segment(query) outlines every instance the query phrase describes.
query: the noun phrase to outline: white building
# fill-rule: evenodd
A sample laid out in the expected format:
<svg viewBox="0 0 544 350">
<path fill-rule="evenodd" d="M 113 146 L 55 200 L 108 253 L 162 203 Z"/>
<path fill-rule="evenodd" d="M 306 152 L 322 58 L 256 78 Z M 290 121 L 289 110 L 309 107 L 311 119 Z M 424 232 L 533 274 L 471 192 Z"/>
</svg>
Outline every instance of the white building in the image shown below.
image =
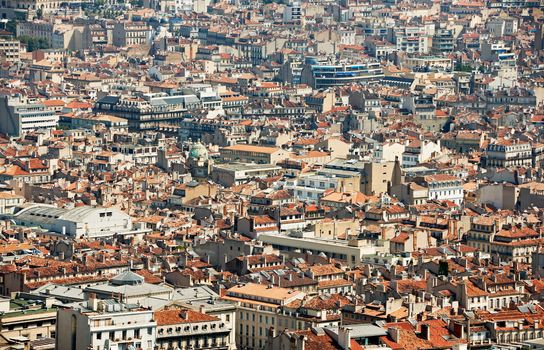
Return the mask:
<svg viewBox="0 0 544 350">
<path fill-rule="evenodd" d="M 403 154 L 405 151 L 406 146 L 404 144 L 396 143 L 391 143 L 387 142 L 382 144 L 378 144 L 377 148 L 374 151 L 374 157 L 377 162 L 382 162 L 384 161 L 393 162 L 398 158 L 402 165 Z"/>
<path fill-rule="evenodd" d="M 332 170 L 328 169 L 323 169 L 315 173 L 304 176 L 294 179 L 288 179 L 283 187 L 290 192 L 299 200 L 313 203 L 319 201 L 326 191 L 334 190 L 343 191 L 360 191 L 360 174 L 356 172 L 336 169 Z"/>
<path fill-rule="evenodd" d="M 434 175 L 425 176 L 424 180 L 428 188 L 428 196 L 429 200 L 448 200 L 453 202 L 458 205 L 462 204 L 464 197 L 464 193 L 462 185 L 462 180 L 452 175 L 444 174 L 438 174 Z"/>
<path fill-rule="evenodd" d="M 143 230 L 133 229 L 132 219 L 129 215 L 115 208 L 104 208 L 85 206 L 68 209 L 59 208 L 52 205 L 42 204 L 35 204 L 24 208 L 17 212 L 14 216 L 15 223 L 22 226 L 38 227 L 48 230 L 54 233 L 75 237 L 96 238 L 110 237 L 114 235 L 129 235 L 144 234 Z"/>
<path fill-rule="evenodd" d="M 86 350 L 90 349 L 99 350 L 122 350 L 131 349 L 154 350 L 155 346 L 157 324 L 154 318 L 152 309 L 144 308 L 137 305 L 122 304 L 112 300 L 99 300 L 94 297 L 71 308 L 60 308 L 57 313 L 56 338 L 56 350 Z"/>
<path fill-rule="evenodd" d="M 283 14 L 283 21 L 286 22 L 297 22 L 301 21 L 302 17 L 302 11 L 300 2 L 296 1 L 294 1 L 289 4 L 285 6 Z"/>
<path fill-rule="evenodd" d="M 414 140 L 407 145 L 406 144 L 405 150 L 402 154 L 402 161 L 401 163 L 403 167 L 411 167 L 416 166 L 421 163 L 426 162 L 433 158 L 441 154 L 441 147 L 439 139 L 436 143 L 432 141 L 426 141 Z"/>
<path fill-rule="evenodd" d="M 59 116 L 53 111 L 47 109 L 44 104 L 30 102 L 21 96 L 3 96 L 0 100 L 0 133 L 6 134 L 12 136 L 19 136 L 29 131 L 33 131 L 39 129 L 55 129 L 58 123 Z"/>
<path fill-rule="evenodd" d="M 10 193 L 6 192 L 0 192 L 0 214 L 11 214 L 14 212 L 15 208 L 23 204 L 24 200 L 24 197 Z"/>
</svg>

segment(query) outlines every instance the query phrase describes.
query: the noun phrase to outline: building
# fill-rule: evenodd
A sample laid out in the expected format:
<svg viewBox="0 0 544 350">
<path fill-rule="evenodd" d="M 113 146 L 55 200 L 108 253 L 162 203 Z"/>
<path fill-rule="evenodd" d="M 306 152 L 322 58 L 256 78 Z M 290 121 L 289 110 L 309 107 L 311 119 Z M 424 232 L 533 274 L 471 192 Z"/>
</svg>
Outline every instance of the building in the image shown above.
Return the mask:
<svg viewBox="0 0 544 350">
<path fill-rule="evenodd" d="M 353 62 L 331 62 L 319 57 L 307 57 L 301 73 L 301 83 L 310 85 L 315 89 L 319 89 L 337 86 L 343 86 L 355 83 L 362 83 L 379 80 L 384 76 L 383 71 L 379 63 L 375 61 Z"/>
<path fill-rule="evenodd" d="M 0 98 L 0 132 L 12 136 L 20 136 L 27 132 L 42 129 L 52 129 L 57 126 L 59 118 L 57 114 L 52 111 L 48 110 L 44 104 L 31 102 L 21 96 L 4 96 Z"/>
<path fill-rule="evenodd" d="M 16 208 L 22 205 L 24 201 L 24 197 L 14 194 L 7 192 L 0 192 L 0 214 L 13 214 Z"/>
<path fill-rule="evenodd" d="M 114 235 L 131 235 L 142 234 L 145 232 L 134 228 L 132 224 L 132 219 L 130 216 L 116 208 L 102 208 L 86 206 L 78 207 L 71 209 L 64 209 L 56 207 L 52 205 L 40 204 L 36 204 L 25 207 L 17 212 L 16 212 L 13 218 L 18 225 L 30 227 L 39 227 L 49 231 L 53 234 L 59 234 L 74 237 L 97 238 L 110 237 Z"/>
<path fill-rule="evenodd" d="M 7 62 L 17 62 L 20 60 L 21 44 L 19 40 L 18 40 L 5 37 L 0 39 L 0 61 Z"/>
<path fill-rule="evenodd" d="M 0 16 L 4 19 L 11 19 L 18 18 L 29 19 L 41 12 L 41 14 L 46 16 L 59 11 L 62 3 L 66 4 L 73 3 L 79 3 L 81 0 L 69 0 L 65 1 L 55 0 L 6 0 L 0 4 Z"/>
<path fill-rule="evenodd" d="M 160 127 L 166 125 L 179 125 L 182 121 L 187 111 L 201 107 L 201 102 L 195 94 L 185 94 L 181 92 L 172 94 L 162 93 L 155 93 L 145 94 L 141 96 L 119 96 L 109 95 L 97 100 L 95 104 L 94 111 L 98 113 L 102 113 L 116 116 L 128 120 L 129 128 L 133 130 L 155 130 Z"/>
<path fill-rule="evenodd" d="M 422 140 L 416 139 L 407 144 L 402 155 L 402 167 L 413 167 L 430 160 L 435 157 L 441 155 L 441 150 L 440 139 L 435 142 L 428 140 Z"/>
<path fill-rule="evenodd" d="M 236 163 L 229 163 L 225 164 L 214 164 L 211 175 L 212 180 L 217 183 L 226 187 L 228 187 L 241 184 L 253 179 L 265 179 L 269 177 L 279 175 L 282 168 L 276 165 L 260 164 Z"/>
<path fill-rule="evenodd" d="M 171 300 L 173 294 L 173 290 L 170 286 L 153 284 L 145 282 L 145 278 L 129 270 L 126 270 L 116 276 L 106 283 L 100 283 L 88 286 L 84 290 L 85 295 L 91 295 L 98 299 L 114 299 L 119 302 L 130 304 L 135 304 L 148 307 L 157 305 L 155 303 L 163 304 Z"/>
<path fill-rule="evenodd" d="M 416 178 L 416 182 L 421 186 L 428 188 L 428 200 L 437 200 L 441 201 L 445 200 L 453 202 L 457 205 L 462 205 L 464 198 L 464 191 L 462 186 L 463 182 L 461 179 L 452 175 L 444 174 L 438 174 L 434 175 L 430 175 L 418 178 Z"/>
<path fill-rule="evenodd" d="M 425 27 L 397 27 L 390 29 L 389 36 L 390 40 L 396 47 L 398 51 L 402 51 L 408 53 L 428 54 L 432 46 L 432 36 Z"/>
<path fill-rule="evenodd" d="M 55 337 L 55 329 L 57 310 L 51 306 L 51 302 L 38 301 L 19 298 L 0 298 L 0 332 L 4 339 L 17 339 L 22 343 L 26 343 L 44 338 L 50 339 Z"/>
<path fill-rule="evenodd" d="M 152 310 L 133 304 L 126 304 L 111 300 L 100 300 L 92 297 L 87 301 L 81 302 L 76 306 L 59 309 L 57 313 L 56 344 L 56 350 L 79 350 L 126 349 L 130 348 L 148 350 L 154 350 L 156 346 L 157 332 L 157 324 Z"/>
<path fill-rule="evenodd" d="M 326 168 L 316 172 L 315 174 L 309 174 L 293 179 L 288 179 L 285 184 L 284 188 L 291 192 L 294 196 L 300 200 L 308 202 L 319 202 L 319 201 L 325 192 L 332 190 L 344 192 L 345 191 L 359 191 L 361 184 L 361 175 L 359 172 L 335 169 L 330 169 Z"/>
<path fill-rule="evenodd" d="M 289 157 L 289 153 L 281 148 L 277 147 L 270 147 L 251 145 L 237 144 L 239 145 L 228 146 L 220 149 L 220 157 L 223 162 L 236 162 L 274 165 Z"/>
<path fill-rule="evenodd" d="M 295 320 L 287 315 L 284 316 L 280 313 L 283 307 L 297 300 L 301 300 L 305 297 L 305 293 L 291 289 L 269 286 L 261 284 L 247 283 L 248 284 L 235 286 L 227 290 L 223 299 L 234 302 L 238 305 L 237 313 L 238 327 L 236 332 L 237 344 L 241 347 L 248 349 L 260 349 L 265 345 L 267 338 L 268 328 L 272 326 L 297 328 L 300 326 L 294 324 Z"/>
<path fill-rule="evenodd" d="M 188 349 L 192 348 L 197 349 L 226 350 L 234 349 L 235 345 L 230 343 L 230 333 L 234 331 L 231 325 L 224 322 L 218 317 L 188 309 L 170 308 L 167 309 L 155 311 L 154 318 L 157 323 L 157 332 L 156 347 L 160 350 L 166 350 L 175 348 L 184 349 Z"/>
<path fill-rule="evenodd" d="M 502 65 L 506 65 L 515 67 L 516 65 L 517 56 L 514 48 L 504 41 L 499 40 L 497 41 L 486 41 L 481 43 L 481 58 L 484 60 L 496 63 Z"/>
<path fill-rule="evenodd" d="M 291 23 L 300 24 L 302 20 L 303 17 L 302 12 L 301 5 L 299 1 L 292 1 L 284 7 L 283 18 L 284 23 Z"/>
<path fill-rule="evenodd" d="M 517 140 L 509 139 L 502 139 L 495 142 L 490 142 L 487 147 L 484 159 L 482 161 L 484 167 L 505 168 L 523 166 L 532 166 L 532 151 L 531 144 L 527 142 L 521 142 Z"/>
<path fill-rule="evenodd" d="M 388 162 L 367 162 L 350 159 L 337 158 L 326 164 L 325 163 L 325 168 L 336 170 L 355 171 L 361 173 L 361 184 L 360 191 L 367 195 L 378 195 L 382 193 L 386 193 L 392 185 L 400 183 L 400 161 Z"/>
<path fill-rule="evenodd" d="M 351 240 L 333 238 L 329 239 L 320 237 L 319 239 L 313 237 L 313 233 L 302 237 L 296 234 L 289 236 L 282 234 L 270 234 L 266 233 L 259 236 L 259 241 L 268 244 L 281 251 L 295 251 L 297 250 L 309 252 L 316 255 L 322 253 L 329 257 L 345 261 L 348 266 L 355 266 L 363 262 L 364 257 L 370 255 L 374 255 L 380 252 L 384 253 L 389 251 L 389 247 L 387 247 L 381 242 L 373 242 L 365 240 L 349 239 Z"/>
<path fill-rule="evenodd" d="M 146 45 L 151 43 L 152 31 L 148 24 L 143 23 L 133 22 L 116 22 L 113 29 L 113 45 L 118 47 L 122 47 L 138 45 Z"/>
</svg>

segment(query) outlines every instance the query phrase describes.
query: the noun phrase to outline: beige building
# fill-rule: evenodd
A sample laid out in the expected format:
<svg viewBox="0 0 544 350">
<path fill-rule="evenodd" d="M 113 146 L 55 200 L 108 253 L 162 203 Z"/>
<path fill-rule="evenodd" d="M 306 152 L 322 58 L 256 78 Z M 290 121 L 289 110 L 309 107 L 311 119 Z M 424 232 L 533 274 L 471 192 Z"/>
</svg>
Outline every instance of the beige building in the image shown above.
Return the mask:
<svg viewBox="0 0 544 350">
<path fill-rule="evenodd" d="M 226 323 L 219 317 L 196 311 L 187 309 L 180 309 L 175 308 L 156 311 L 153 316 L 157 323 L 157 337 L 156 341 L 157 349 L 162 350 L 166 350 L 175 348 L 184 349 L 200 349 L 204 348 L 212 350 L 236 349 L 235 345 L 231 341 L 232 325 Z"/>
<path fill-rule="evenodd" d="M 2 314 L 0 317 L 0 347 L 4 348 L 6 344 L 2 344 L 2 339 L 25 339 L 25 341 L 33 341 L 45 337 L 55 337 L 56 310 L 44 305 L 39 305 L 22 299 L 18 299 L 0 298 L 0 310 Z"/>
<path fill-rule="evenodd" d="M 81 2 L 78 0 L 5 0 L 0 3 L 0 16 L 3 18 L 19 18 L 23 16 L 29 18 L 38 14 L 38 10 L 43 15 L 48 15 L 58 11 L 62 3 Z"/>
<path fill-rule="evenodd" d="M 6 192 L 0 192 L 0 214 L 10 214 L 14 212 L 15 207 L 22 205 L 24 201 L 24 197 L 22 196 Z"/>
<path fill-rule="evenodd" d="M 150 43 L 151 39 L 152 32 L 150 27 L 146 23 L 130 22 L 119 22 L 115 24 L 113 31 L 113 45 L 119 47 L 131 46 L 136 45 L 145 45 Z"/>
<path fill-rule="evenodd" d="M 179 206 L 183 205 L 187 203 L 193 199 L 202 196 L 211 197 L 215 197 L 217 193 L 217 186 L 209 183 L 200 183 L 193 181 L 186 184 L 182 184 L 174 188 L 173 192 L 168 199 L 168 204 L 174 206 Z"/>
<path fill-rule="evenodd" d="M 347 158 L 351 147 L 351 144 L 347 142 L 340 137 L 331 137 L 327 139 L 317 143 L 314 147 L 314 149 L 319 150 L 329 151 L 332 158 Z"/>
<path fill-rule="evenodd" d="M 7 62 L 18 62 L 20 58 L 21 45 L 19 41 L 14 39 L 4 38 L 6 39 L 0 39 L 0 61 Z"/>
<path fill-rule="evenodd" d="M 342 158 L 337 158 L 326 164 L 324 168 L 342 170 L 357 171 L 361 173 L 361 191 L 366 195 L 378 195 L 382 193 L 387 193 L 390 187 L 401 183 L 401 174 L 400 163 L 396 162 L 371 162 L 355 161 Z"/>
<path fill-rule="evenodd" d="M 238 306 L 237 315 L 237 320 L 239 325 L 236 331 L 236 335 L 237 343 L 240 348 L 251 349 L 260 349 L 265 345 L 267 338 L 267 334 L 268 328 L 272 326 L 282 328 L 300 329 L 304 324 L 296 322 L 294 317 L 287 315 L 282 315 L 280 312 L 283 307 L 297 300 L 303 300 L 306 294 L 302 292 L 290 289 L 277 287 L 268 286 L 263 284 L 247 283 L 247 284 L 236 286 L 229 289 L 223 299 L 235 302 Z"/>
<path fill-rule="evenodd" d="M 238 162 L 262 164 L 275 164 L 289 157 L 289 153 L 282 149 L 277 147 L 266 147 L 262 146 L 238 144 L 236 145 L 225 147 L 220 150 L 221 159 L 225 162 Z"/>
<path fill-rule="evenodd" d="M 348 219 L 326 219 L 320 220 L 316 222 L 314 227 L 315 237 L 331 239 L 342 238 L 347 238 L 355 236 L 359 233 L 360 227 L 360 221 L 350 218 Z"/>
</svg>

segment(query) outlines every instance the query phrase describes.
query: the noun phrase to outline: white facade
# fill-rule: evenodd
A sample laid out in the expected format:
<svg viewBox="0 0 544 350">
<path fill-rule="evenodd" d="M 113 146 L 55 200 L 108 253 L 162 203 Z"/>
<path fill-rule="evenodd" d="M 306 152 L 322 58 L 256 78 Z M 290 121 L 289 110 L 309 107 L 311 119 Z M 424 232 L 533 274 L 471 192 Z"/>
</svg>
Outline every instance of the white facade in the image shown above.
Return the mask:
<svg viewBox="0 0 544 350">
<path fill-rule="evenodd" d="M 90 349 L 97 350 L 117 350 L 136 349 L 151 350 L 155 349 L 156 327 L 152 310 L 145 308 L 128 309 L 126 305 L 109 300 L 100 301 L 93 299 L 83 302 L 82 309 L 59 309 L 57 313 L 56 344 L 56 350 L 86 350 Z"/>
<path fill-rule="evenodd" d="M 407 146 L 403 154 L 401 163 L 403 167 L 411 167 L 416 166 L 421 163 L 429 161 L 432 157 L 441 154 L 441 150 L 440 141 L 435 142 L 429 141 L 421 141 L 420 147 L 411 147 Z"/>
<path fill-rule="evenodd" d="M 300 21 L 302 18 L 302 11 L 300 3 L 298 1 L 294 1 L 294 2 L 285 6 L 283 14 L 283 22 Z"/>
<path fill-rule="evenodd" d="M 318 175 L 312 175 L 287 181 L 284 187 L 287 191 L 292 191 L 294 197 L 301 201 L 312 202 L 317 202 L 322 197 L 324 192 L 331 189 L 333 190 L 337 188 L 339 180 L 339 178 L 329 177 Z"/>
<path fill-rule="evenodd" d="M 429 200 L 448 200 L 453 202 L 458 205 L 462 204 L 464 197 L 464 192 L 461 179 L 459 179 L 453 176 L 443 175 L 438 175 L 434 176 L 427 176 L 428 196 Z"/>
<path fill-rule="evenodd" d="M 394 162 L 398 158 L 402 166 L 403 154 L 405 151 L 405 145 L 398 143 L 385 143 L 383 144 L 379 144 L 377 148 L 374 151 L 374 157 L 377 162 Z"/>
<path fill-rule="evenodd" d="M 19 136 L 29 131 L 40 129 L 55 129 L 58 123 L 59 117 L 54 111 L 48 110 L 42 103 L 32 103 L 20 96 L 4 96 L 0 103 L 0 132 L 10 135 Z"/>
<path fill-rule="evenodd" d="M 113 208 L 102 208 L 86 206 L 69 209 L 58 208 L 51 205 L 37 204 L 24 208 L 15 214 L 14 219 L 17 224 L 24 226 L 37 226 L 54 232 L 76 237 L 97 238 L 111 236 L 115 234 L 127 234 L 132 232 L 132 218 L 120 210 Z"/>
</svg>

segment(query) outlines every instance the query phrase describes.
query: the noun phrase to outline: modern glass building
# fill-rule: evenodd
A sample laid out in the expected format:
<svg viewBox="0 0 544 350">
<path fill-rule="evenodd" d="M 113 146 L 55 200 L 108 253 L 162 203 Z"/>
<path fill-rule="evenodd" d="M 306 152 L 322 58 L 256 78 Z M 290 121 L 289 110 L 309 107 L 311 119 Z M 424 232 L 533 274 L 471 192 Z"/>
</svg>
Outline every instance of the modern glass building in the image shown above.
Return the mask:
<svg viewBox="0 0 544 350">
<path fill-rule="evenodd" d="M 304 66 L 301 77 L 301 82 L 309 85 L 316 89 L 326 88 L 336 86 L 341 86 L 369 81 L 375 81 L 384 77 L 383 71 L 379 63 L 375 61 L 356 62 L 344 63 L 343 62 L 331 63 L 321 60 L 316 57 L 306 57 Z"/>
</svg>

